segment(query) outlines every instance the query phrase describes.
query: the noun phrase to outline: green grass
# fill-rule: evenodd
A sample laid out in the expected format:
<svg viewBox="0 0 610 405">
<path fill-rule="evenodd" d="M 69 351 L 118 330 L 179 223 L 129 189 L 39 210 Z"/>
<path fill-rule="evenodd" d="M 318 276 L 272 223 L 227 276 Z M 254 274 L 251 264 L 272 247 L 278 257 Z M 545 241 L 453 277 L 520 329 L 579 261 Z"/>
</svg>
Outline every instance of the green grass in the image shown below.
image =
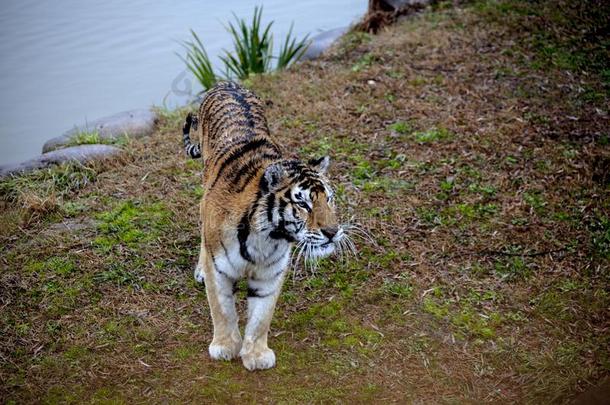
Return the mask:
<svg viewBox="0 0 610 405">
<path fill-rule="evenodd" d="M 37 170 L 23 175 L 10 177 L 0 180 L 0 200 L 21 205 L 25 209 L 20 218 L 36 217 L 41 218 L 57 212 L 75 213 L 78 208 L 74 205 L 63 205 L 64 201 L 77 191 L 86 187 L 97 180 L 98 172 L 94 167 L 77 163 L 70 162 L 44 169 Z"/>
<path fill-rule="evenodd" d="M 403 298 L 410 298 L 413 293 L 413 286 L 408 275 L 404 273 L 395 279 L 390 279 L 388 278 L 384 279 L 381 289 L 382 293 L 392 296 Z"/>
<path fill-rule="evenodd" d="M 382 336 L 375 331 L 362 325 L 354 320 L 346 319 L 343 315 L 346 301 L 333 301 L 325 304 L 315 304 L 303 312 L 292 314 L 282 326 L 301 336 L 309 329 L 314 328 L 315 333 L 320 334 L 323 344 L 330 348 L 348 348 L 355 347 L 360 353 L 367 353 L 374 349 L 376 344 L 382 340 Z"/>
<path fill-rule="evenodd" d="M 271 29 L 274 21 L 262 26 L 262 7 L 255 6 L 252 20 L 248 22 L 234 14 L 235 22 L 229 22 L 226 28 L 233 42 L 233 51 L 225 50 L 223 54 L 219 56 L 224 65 L 225 70 L 222 75 L 215 72 L 203 42 L 194 30 L 190 30 L 193 40 L 184 42 L 183 46 L 186 51 L 186 56 L 178 55 L 205 90 L 210 89 L 219 79 L 236 79 L 246 82 L 254 75 L 261 74 L 275 70 L 283 70 L 296 61 L 304 54 L 309 45 L 308 35 L 298 41 L 293 35 L 293 27 L 292 24 L 278 51 L 277 55 L 273 55 L 273 36 Z"/>
<path fill-rule="evenodd" d="M 109 141 L 105 139 L 102 139 L 97 131 L 93 131 L 89 132 L 79 132 L 72 137 L 68 145 L 69 146 L 88 144 L 96 144 L 105 143 Z"/>
<path fill-rule="evenodd" d="M 591 232 L 591 242 L 595 255 L 601 258 L 610 259 L 610 217 L 599 213 L 591 222 L 589 227 Z"/>
<path fill-rule="evenodd" d="M 190 31 L 193 40 L 183 42 L 183 46 L 186 51 L 186 56 L 178 55 L 185 64 L 187 68 L 195 77 L 204 90 L 206 90 L 214 86 L 217 82 L 219 78 L 214 71 L 212 64 L 203 44 L 196 32 L 191 29 Z"/>
<path fill-rule="evenodd" d="M 354 72 L 359 72 L 365 70 L 376 62 L 376 57 L 371 54 L 367 54 L 363 56 L 352 66 L 351 71 Z"/>
<path fill-rule="evenodd" d="M 434 128 L 426 131 L 422 131 L 416 132 L 413 135 L 416 142 L 424 144 L 427 143 L 431 143 L 449 139 L 454 135 L 450 131 L 444 128 Z"/>
<path fill-rule="evenodd" d="M 481 308 L 485 302 L 489 302 L 490 297 L 476 293 L 472 293 L 465 299 L 456 302 L 455 300 L 448 297 L 443 290 L 437 287 L 433 289 L 432 293 L 424 298 L 421 305 L 424 312 L 429 314 L 438 321 L 448 322 L 454 329 L 457 337 L 463 339 L 480 339 L 487 340 L 496 338 L 497 329 L 505 322 L 505 318 L 497 311 L 483 310 Z"/>
<path fill-rule="evenodd" d="M 407 122 L 402 121 L 398 121 L 388 126 L 389 130 L 397 133 L 402 135 L 407 134 L 413 131 L 413 129 L 411 125 Z"/>
<path fill-rule="evenodd" d="M 360 46 L 367 43 L 371 42 L 373 37 L 368 33 L 356 31 L 351 31 L 346 34 L 340 38 L 340 42 L 339 46 L 343 55 L 353 51 Z"/>
<path fill-rule="evenodd" d="M 40 275 L 45 274 L 50 274 L 62 276 L 68 276 L 76 271 L 76 266 L 73 260 L 69 258 L 63 257 L 52 257 L 47 260 L 43 262 L 35 261 L 28 264 L 25 268 L 26 271 L 36 273 Z"/>
<path fill-rule="evenodd" d="M 538 213 L 542 213 L 547 205 L 548 204 L 545 200 L 542 192 L 538 191 L 531 191 L 523 193 L 523 201 L 527 204 Z"/>
<path fill-rule="evenodd" d="M 120 241 L 128 242 L 154 238 L 163 228 L 163 226 L 170 223 L 170 214 L 165 208 L 163 203 L 144 204 L 137 201 L 130 200 L 119 204 L 111 210 L 101 213 L 96 217 L 99 221 L 98 229 L 102 234 L 109 235 Z"/>
</svg>

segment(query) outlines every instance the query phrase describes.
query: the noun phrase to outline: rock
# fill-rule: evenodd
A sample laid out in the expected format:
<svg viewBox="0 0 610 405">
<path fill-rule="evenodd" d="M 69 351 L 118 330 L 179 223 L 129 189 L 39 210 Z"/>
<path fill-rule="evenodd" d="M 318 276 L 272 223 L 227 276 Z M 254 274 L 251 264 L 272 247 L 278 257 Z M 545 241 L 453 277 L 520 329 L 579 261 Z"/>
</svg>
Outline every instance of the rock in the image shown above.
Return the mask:
<svg viewBox="0 0 610 405">
<path fill-rule="evenodd" d="M 308 48 L 301 58 L 301 60 L 309 60 L 314 59 L 318 57 L 327 49 L 339 38 L 349 30 L 348 26 L 322 32 L 319 34 L 312 37 L 310 46 Z"/>
<path fill-rule="evenodd" d="M 354 26 L 354 30 L 376 34 L 382 28 L 394 23 L 399 17 L 415 13 L 423 9 L 433 1 L 431 0 L 369 0 L 368 9 L 362 21 Z"/>
<path fill-rule="evenodd" d="M 432 2 L 429 0 L 384 0 L 380 2 L 384 5 L 382 6 L 387 6 L 391 8 L 390 12 L 391 11 L 395 11 L 403 8 L 408 6 L 417 5 L 426 5 Z"/>
<path fill-rule="evenodd" d="M 148 136 L 153 132 L 156 121 L 156 115 L 153 111 L 146 109 L 139 109 L 122 112 L 111 116 L 98 119 L 80 126 L 76 126 L 62 135 L 49 140 L 44 144 L 42 152 L 44 153 L 58 149 L 70 144 L 73 138 L 80 133 L 87 132 L 97 132 L 102 140 L 114 140 L 122 136 L 127 135 L 131 137 L 137 137 Z"/>
<path fill-rule="evenodd" d="M 29 160 L 16 164 L 0 165 L 0 178 L 6 177 L 10 175 L 21 174 L 35 170 L 70 161 L 78 162 L 82 163 L 116 157 L 122 154 L 123 150 L 117 147 L 109 145 L 93 144 L 89 145 L 83 145 L 70 147 L 42 154 Z"/>
</svg>

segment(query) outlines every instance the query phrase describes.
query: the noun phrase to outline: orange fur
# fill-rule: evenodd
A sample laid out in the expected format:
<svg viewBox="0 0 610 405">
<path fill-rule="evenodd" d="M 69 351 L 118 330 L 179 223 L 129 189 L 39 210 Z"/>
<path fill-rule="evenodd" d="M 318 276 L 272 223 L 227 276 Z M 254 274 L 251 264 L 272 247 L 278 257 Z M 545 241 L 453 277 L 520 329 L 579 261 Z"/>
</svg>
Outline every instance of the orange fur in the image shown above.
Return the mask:
<svg viewBox="0 0 610 405">
<path fill-rule="evenodd" d="M 208 92 L 195 119 L 204 163 L 203 187 L 205 191 L 201 202 L 202 242 L 196 276 L 201 282 L 204 278 L 214 327 L 214 337 L 210 347 L 210 355 L 216 359 L 230 359 L 240 355 L 245 366 L 250 370 L 269 368 L 275 364 L 275 355 L 267 346 L 267 336 L 274 307 L 282 285 L 292 245 L 296 241 L 311 257 L 327 255 L 333 251 L 343 235 L 336 221 L 331 189 L 325 174 L 328 164 L 328 157 L 307 163 L 283 158 L 280 147 L 270 136 L 261 101 L 251 92 L 234 83 L 221 83 Z M 248 320 L 243 341 L 240 334 L 234 304 L 233 290 L 238 278 L 248 278 Z M 194 146 L 190 142 L 189 132 L 192 119 L 189 115 L 185 127 L 185 145 L 188 154 Z"/>
</svg>

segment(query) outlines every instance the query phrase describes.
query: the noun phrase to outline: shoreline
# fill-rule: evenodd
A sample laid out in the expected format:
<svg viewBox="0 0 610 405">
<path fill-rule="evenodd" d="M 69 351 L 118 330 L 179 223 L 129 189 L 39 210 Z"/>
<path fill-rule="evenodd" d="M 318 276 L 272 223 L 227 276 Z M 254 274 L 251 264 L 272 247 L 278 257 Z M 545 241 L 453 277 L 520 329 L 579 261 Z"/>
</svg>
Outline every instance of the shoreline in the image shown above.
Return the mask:
<svg viewBox="0 0 610 405">
<path fill-rule="evenodd" d="M 107 159 L 117 155 L 116 149 L 102 147 L 113 143 L 122 138 L 128 139 L 146 137 L 154 132 L 156 123 L 159 119 L 154 106 L 144 109 L 138 109 L 125 111 L 99 118 L 85 124 L 77 125 L 58 136 L 48 139 L 43 145 L 41 154 L 19 162 L 0 164 L 0 180 L 12 176 L 21 175 L 55 165 L 72 161 L 83 163 Z M 311 38 L 311 43 L 304 55 L 297 63 L 318 58 L 348 31 L 351 26 L 344 26 L 339 28 L 323 31 Z M 196 102 L 198 96 L 194 96 L 186 105 Z M 79 148 L 85 145 L 98 146 L 97 148 Z M 48 154 L 58 150 L 64 150 L 64 153 Z M 79 143 L 79 137 L 83 138 L 86 142 Z M 99 139 L 99 143 L 93 142 L 95 139 Z"/>
</svg>

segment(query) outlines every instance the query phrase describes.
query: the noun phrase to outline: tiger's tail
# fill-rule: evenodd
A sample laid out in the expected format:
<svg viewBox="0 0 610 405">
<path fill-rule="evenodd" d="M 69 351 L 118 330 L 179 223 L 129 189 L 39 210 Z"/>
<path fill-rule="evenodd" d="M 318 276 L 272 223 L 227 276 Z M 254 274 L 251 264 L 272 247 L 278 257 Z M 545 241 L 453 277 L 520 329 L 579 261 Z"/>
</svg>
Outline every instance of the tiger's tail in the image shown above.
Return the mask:
<svg viewBox="0 0 610 405">
<path fill-rule="evenodd" d="M 196 117 L 193 117 L 192 113 L 188 113 L 183 126 L 183 142 L 185 151 L 188 156 L 194 159 L 201 158 L 201 148 L 199 143 L 192 143 L 190 136 L 190 130 L 192 126 L 196 129 L 198 123 Z"/>
</svg>

